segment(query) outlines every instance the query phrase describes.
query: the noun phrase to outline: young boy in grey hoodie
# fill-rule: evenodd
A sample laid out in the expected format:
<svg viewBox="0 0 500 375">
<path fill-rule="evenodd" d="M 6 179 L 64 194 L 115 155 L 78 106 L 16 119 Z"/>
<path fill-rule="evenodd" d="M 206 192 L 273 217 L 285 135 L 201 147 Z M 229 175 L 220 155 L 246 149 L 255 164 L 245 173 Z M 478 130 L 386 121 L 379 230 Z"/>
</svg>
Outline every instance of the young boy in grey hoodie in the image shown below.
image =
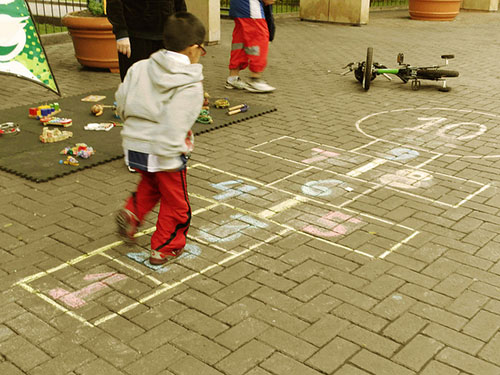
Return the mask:
<svg viewBox="0 0 500 375">
<path fill-rule="evenodd" d="M 136 190 L 116 216 L 119 235 L 127 242 L 133 242 L 136 233 L 145 216 L 160 202 L 160 207 L 155 231 L 152 237 L 150 263 L 156 265 L 163 264 L 177 257 L 181 254 L 186 243 L 186 235 L 190 225 L 191 213 L 186 184 L 186 164 L 193 147 L 193 134 L 191 129 L 199 114 L 203 103 L 202 65 L 198 63 L 201 57 L 206 53 L 203 44 L 205 37 L 205 28 L 199 19 L 187 12 L 181 12 L 168 17 L 164 30 L 164 48 L 152 54 L 149 59 L 137 62 L 129 69 L 123 82 L 115 93 L 118 113 L 125 122 L 121 133 L 126 165 L 140 172 L 141 178 Z"/>
</svg>

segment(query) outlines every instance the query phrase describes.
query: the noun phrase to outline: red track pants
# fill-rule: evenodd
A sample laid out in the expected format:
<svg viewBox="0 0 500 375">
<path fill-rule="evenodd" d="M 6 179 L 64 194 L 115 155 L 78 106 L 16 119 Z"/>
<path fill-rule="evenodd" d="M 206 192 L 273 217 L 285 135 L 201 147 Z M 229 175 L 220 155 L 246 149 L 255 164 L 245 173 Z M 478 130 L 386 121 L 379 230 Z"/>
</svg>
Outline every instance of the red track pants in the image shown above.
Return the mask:
<svg viewBox="0 0 500 375">
<path fill-rule="evenodd" d="M 151 239 L 151 249 L 170 254 L 172 250 L 183 249 L 186 243 L 186 236 L 189 228 L 191 217 L 191 210 L 187 193 L 186 168 L 180 171 L 168 172 L 157 172 L 153 173 L 140 170 L 141 175 L 141 179 L 137 187 L 137 191 L 130 197 L 126 204 L 125 208 L 134 213 L 138 218 L 141 224 L 146 214 L 150 212 L 159 201 L 160 207 L 155 231 Z"/>
<path fill-rule="evenodd" d="M 229 69 L 236 69 L 243 70 L 248 66 L 251 71 L 257 73 L 263 72 L 267 64 L 267 60 L 269 40 L 269 34 L 266 21 L 265 19 L 239 18 L 234 18 L 235 26 L 233 31 L 232 40 L 231 54 L 230 58 Z"/>
</svg>

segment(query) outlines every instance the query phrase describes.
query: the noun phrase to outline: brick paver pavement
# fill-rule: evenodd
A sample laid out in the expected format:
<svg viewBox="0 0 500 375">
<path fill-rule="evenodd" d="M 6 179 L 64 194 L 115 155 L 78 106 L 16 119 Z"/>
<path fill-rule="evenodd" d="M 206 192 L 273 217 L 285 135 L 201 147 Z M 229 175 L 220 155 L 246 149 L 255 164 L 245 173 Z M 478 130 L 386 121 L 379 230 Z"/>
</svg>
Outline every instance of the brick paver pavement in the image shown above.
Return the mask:
<svg viewBox="0 0 500 375">
<path fill-rule="evenodd" d="M 188 180 L 194 216 L 186 256 L 156 272 L 130 259 L 143 256 L 156 215 L 150 215 L 136 248 L 128 248 L 115 237 L 113 214 L 133 188 L 138 176 L 128 173 L 120 160 L 39 185 L 0 171 L 0 374 L 53 374 L 271 375 L 451 374 L 500 375 L 500 201 L 496 195 L 500 172 L 498 139 L 500 95 L 498 36 L 500 31 L 500 14 L 464 12 L 453 22 L 439 23 L 411 21 L 404 10 L 373 13 L 369 25 L 361 27 L 302 22 L 296 18 L 277 19 L 277 37 L 271 48 L 267 79 L 279 89 L 272 95 L 248 95 L 249 103 L 272 103 L 278 112 L 198 136 Z M 397 52 L 405 52 L 406 61 L 415 64 L 439 64 L 441 54 L 456 54 L 450 68 L 460 70 L 460 77 L 450 80 L 451 93 L 440 93 L 432 83 L 424 82 L 419 92 L 407 85 L 377 77 L 368 93 L 363 91 L 351 75 L 340 77 L 344 64 L 364 59 L 367 46 L 374 47 L 376 62 L 395 67 Z M 46 50 L 64 96 L 77 95 L 118 85 L 117 75 L 80 68 L 74 59 L 71 43 L 48 45 Z M 222 20 L 222 43 L 210 47 L 204 61 L 207 90 L 221 96 L 230 47 L 231 21 Z M 57 98 L 44 89 L 15 78 L 1 77 L 0 109 Z"/>
</svg>

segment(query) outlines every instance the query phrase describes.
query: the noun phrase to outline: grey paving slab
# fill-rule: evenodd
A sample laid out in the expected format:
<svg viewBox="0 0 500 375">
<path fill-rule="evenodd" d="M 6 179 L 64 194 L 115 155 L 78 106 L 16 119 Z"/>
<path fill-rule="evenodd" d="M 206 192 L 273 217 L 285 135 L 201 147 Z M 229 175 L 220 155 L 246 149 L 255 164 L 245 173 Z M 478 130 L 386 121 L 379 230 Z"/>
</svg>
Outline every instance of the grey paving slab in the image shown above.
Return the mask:
<svg viewBox="0 0 500 375">
<path fill-rule="evenodd" d="M 148 216 L 137 247 L 127 247 L 114 235 L 113 213 L 134 189 L 138 176 L 128 173 L 121 159 L 40 185 L 0 171 L 0 374 L 223 374 L 228 375 L 301 374 L 499 374 L 500 297 L 499 172 L 500 75 L 497 71 L 500 13 L 461 12 L 454 22 L 423 22 L 410 20 L 405 10 L 372 12 L 369 25 L 358 27 L 299 21 L 298 17 L 277 18 L 277 36 L 271 46 L 266 79 L 278 89 L 272 95 L 247 94 L 249 102 L 276 106 L 276 112 L 198 136 L 187 176 L 194 217 L 184 258 L 155 272 L 134 260 L 145 256 L 156 214 Z M 461 76 L 449 80 L 450 93 L 439 92 L 434 82 L 423 82 L 419 92 L 397 81 L 378 77 L 366 93 L 351 75 L 340 76 L 346 63 L 363 60 L 368 46 L 374 47 L 375 61 L 396 67 L 396 54 L 404 52 L 406 61 L 418 65 L 439 64 L 441 54 L 455 54 L 449 68 L 458 70 Z M 46 45 L 46 51 L 64 97 L 118 86 L 119 75 L 78 66 L 72 45 L 62 38 L 63 43 Z M 227 72 L 232 26 L 231 20 L 222 20 L 222 41 L 209 48 L 203 62 L 206 91 L 221 92 Z M 0 110 L 41 101 L 58 99 L 44 88 L 11 77 L 1 76 Z"/>
</svg>

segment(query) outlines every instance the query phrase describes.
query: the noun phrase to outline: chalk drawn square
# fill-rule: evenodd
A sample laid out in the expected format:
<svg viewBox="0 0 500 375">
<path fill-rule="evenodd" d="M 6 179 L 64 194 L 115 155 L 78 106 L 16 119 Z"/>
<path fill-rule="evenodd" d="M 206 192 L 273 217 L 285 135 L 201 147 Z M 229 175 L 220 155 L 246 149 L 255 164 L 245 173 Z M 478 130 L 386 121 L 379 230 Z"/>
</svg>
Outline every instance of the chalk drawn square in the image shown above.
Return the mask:
<svg viewBox="0 0 500 375">
<path fill-rule="evenodd" d="M 475 181 L 421 168 L 413 168 L 399 162 L 403 160 L 411 160 L 420 157 L 420 153 L 412 149 L 389 149 L 387 153 L 392 156 L 373 157 L 363 153 L 364 147 L 360 147 L 355 151 L 349 151 L 335 148 L 335 150 L 346 157 L 352 154 L 352 160 L 366 162 L 359 164 L 352 163 L 353 170 L 347 171 L 332 164 L 326 169 L 316 163 L 311 163 L 312 169 L 320 169 L 335 176 L 333 179 L 344 180 L 338 176 L 346 178 L 351 177 L 375 189 L 387 189 L 401 193 L 400 196 L 405 195 L 412 198 L 418 198 L 428 202 L 450 207 L 457 208 L 489 188 L 490 184 L 486 184 Z M 269 148 L 270 144 L 276 145 L 285 142 L 289 144 L 295 139 L 287 136 L 275 139 L 258 146 L 250 148 L 251 151 L 258 152 L 274 158 L 281 158 L 280 156 L 259 150 Z M 315 143 L 304 139 L 299 139 L 303 149 L 308 143 L 312 149 L 325 150 L 328 146 Z M 327 156 L 329 160 L 337 158 L 328 151 L 328 155 L 319 155 L 315 161 L 324 162 L 328 160 L 319 160 L 323 156 Z M 372 192 L 365 190 L 369 196 Z M 361 160 L 355 156 L 366 158 Z"/>
<path fill-rule="evenodd" d="M 421 165 L 425 165 L 431 161 L 436 155 L 424 150 L 418 150 L 414 147 L 403 145 L 397 145 L 386 142 L 373 142 L 348 151 L 358 154 L 372 157 L 373 158 L 380 158 L 397 163 L 403 167 L 413 167 L 415 168 Z"/>
<path fill-rule="evenodd" d="M 355 168 L 360 164 L 370 161 L 372 157 L 368 155 L 363 155 L 350 153 L 342 149 L 319 143 L 287 136 L 278 138 L 256 146 L 249 148 L 249 150 L 273 157 L 282 161 L 294 162 L 297 166 L 308 167 L 323 169 L 332 169 L 339 173 L 344 174 Z"/>
<path fill-rule="evenodd" d="M 418 233 L 414 229 L 395 223 L 377 218 L 376 216 L 344 208 L 336 208 L 331 205 L 326 205 L 321 202 L 308 202 L 296 207 L 298 211 L 302 209 L 301 214 L 286 223 L 297 230 L 321 242 L 326 243 L 373 258 L 383 258 L 390 252 L 394 251 Z"/>
<path fill-rule="evenodd" d="M 253 180 L 249 181 L 240 176 L 229 174 L 215 168 L 201 165 L 197 167 L 210 171 L 224 182 L 230 180 L 231 184 L 223 185 L 232 193 L 219 199 L 213 196 L 213 202 L 218 202 L 227 209 L 217 208 L 218 215 L 211 218 L 216 224 L 197 228 L 192 234 L 197 240 L 215 243 L 228 250 L 240 245 L 247 239 L 244 235 L 248 233 L 252 238 L 258 235 L 262 238 L 283 228 L 290 228 L 299 233 L 329 244 L 373 258 L 386 256 L 419 233 L 416 230 L 373 215 L 342 207 L 326 200 L 319 194 L 311 194 L 306 188 L 306 192 L 297 189 L 298 184 L 292 185 L 283 180 L 283 186 L 275 186 L 281 183 L 267 184 Z M 279 199 L 253 212 L 247 211 L 238 206 L 232 206 L 229 202 L 237 196 L 243 195 L 242 189 L 235 189 L 235 181 L 258 190 L 273 191 Z M 329 176 L 328 172 L 316 169 L 310 169 L 321 175 Z M 206 184 L 210 184 L 210 174 L 205 174 Z M 346 184 L 341 188 L 350 193 L 347 189 L 353 187 Z M 346 181 L 352 182 L 356 180 L 344 175 Z M 313 190 L 316 193 L 322 190 L 318 188 Z M 303 173 L 292 173 L 296 177 Z"/>
<path fill-rule="evenodd" d="M 376 189 L 374 185 L 359 179 L 339 174 L 329 170 L 325 171 L 314 168 L 298 172 L 283 180 L 272 185 L 278 189 L 313 198 L 318 201 L 332 204 L 336 206 L 343 206 Z"/>
<path fill-rule="evenodd" d="M 460 206 L 484 190 L 489 186 L 481 183 L 423 169 L 409 168 L 403 168 L 396 164 L 388 163 L 376 167 L 363 174 L 362 177 L 379 184 L 384 188 L 399 192 L 405 195 L 413 196 L 443 206 L 453 207 L 455 208 Z"/>
</svg>

